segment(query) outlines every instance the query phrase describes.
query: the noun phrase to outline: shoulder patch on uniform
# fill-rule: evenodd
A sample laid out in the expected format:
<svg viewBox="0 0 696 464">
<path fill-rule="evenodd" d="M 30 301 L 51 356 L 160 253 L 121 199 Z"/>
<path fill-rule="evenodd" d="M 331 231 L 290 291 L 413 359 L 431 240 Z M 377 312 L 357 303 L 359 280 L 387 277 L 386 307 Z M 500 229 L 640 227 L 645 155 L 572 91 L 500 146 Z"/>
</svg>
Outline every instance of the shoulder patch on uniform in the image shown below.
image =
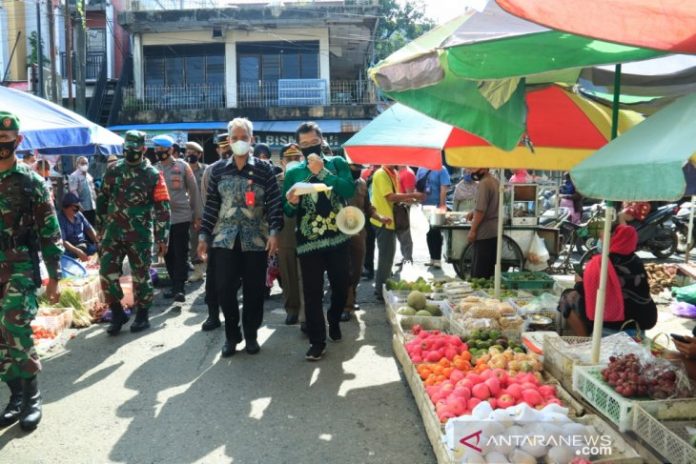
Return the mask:
<svg viewBox="0 0 696 464">
<path fill-rule="evenodd" d="M 157 202 L 169 201 L 170 199 L 164 177 L 162 173 L 159 173 L 157 183 L 155 187 L 154 194 L 154 201 Z"/>
</svg>

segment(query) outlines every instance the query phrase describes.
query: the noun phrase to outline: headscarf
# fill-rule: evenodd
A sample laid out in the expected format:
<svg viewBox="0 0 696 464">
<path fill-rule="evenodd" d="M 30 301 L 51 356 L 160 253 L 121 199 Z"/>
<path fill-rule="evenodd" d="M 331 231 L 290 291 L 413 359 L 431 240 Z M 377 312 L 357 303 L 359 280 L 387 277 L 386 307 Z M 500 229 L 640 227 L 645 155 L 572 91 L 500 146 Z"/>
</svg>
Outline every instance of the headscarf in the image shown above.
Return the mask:
<svg viewBox="0 0 696 464">
<path fill-rule="evenodd" d="M 611 259 L 608 264 L 608 276 L 605 302 L 604 321 L 611 322 L 621 321 L 625 320 L 624 301 L 621 284 Z M 599 287 L 601 260 L 601 255 L 596 255 L 589 262 L 584 273 L 585 304 L 588 320 L 595 320 L 596 298 Z M 615 230 L 610 241 L 610 254 L 629 255 L 635 252 L 638 244 L 638 235 L 635 228 L 625 225 L 618 225 Z"/>
</svg>

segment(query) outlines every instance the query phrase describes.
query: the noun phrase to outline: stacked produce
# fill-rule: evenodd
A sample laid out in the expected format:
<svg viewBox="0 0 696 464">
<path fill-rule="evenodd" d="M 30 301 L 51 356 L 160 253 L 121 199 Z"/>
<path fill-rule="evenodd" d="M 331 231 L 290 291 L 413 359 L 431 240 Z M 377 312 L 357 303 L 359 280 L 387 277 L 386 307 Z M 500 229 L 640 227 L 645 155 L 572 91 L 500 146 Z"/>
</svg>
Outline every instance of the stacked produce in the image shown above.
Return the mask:
<svg viewBox="0 0 696 464">
<path fill-rule="evenodd" d="M 508 334 L 519 334 L 524 321 L 516 313 L 515 309 L 508 303 L 501 302 L 497 299 L 468 296 L 462 300 L 455 308 L 453 315 L 453 319 L 458 323 L 465 334 L 469 336 L 478 331 L 502 331 Z"/>
<path fill-rule="evenodd" d="M 671 265 L 652 263 L 646 263 L 645 267 L 648 277 L 651 293 L 658 294 L 666 289 L 670 289 L 675 283 L 675 279 L 677 272 L 675 265 Z"/>
<path fill-rule="evenodd" d="M 433 291 L 433 287 L 424 279 L 421 277 L 415 281 L 411 282 L 407 281 L 397 281 L 392 279 L 388 279 L 385 284 L 387 290 L 394 291 L 410 291 L 415 290 L 419 291 L 423 293 L 429 293 Z"/>
<path fill-rule="evenodd" d="M 407 298 L 407 305 L 402 307 L 397 310 L 398 314 L 406 316 L 420 316 L 424 317 L 443 316 L 440 307 L 436 304 L 428 303 L 426 295 L 419 291 L 415 290 L 410 292 Z"/>
<path fill-rule="evenodd" d="M 677 380 L 677 371 L 669 365 L 663 362 L 650 364 L 642 363 L 634 353 L 609 357 L 609 365 L 601 371 L 602 377 L 615 391 L 625 397 L 640 397 L 660 400 L 670 398 L 689 397 L 688 388 L 679 388 Z"/>
</svg>

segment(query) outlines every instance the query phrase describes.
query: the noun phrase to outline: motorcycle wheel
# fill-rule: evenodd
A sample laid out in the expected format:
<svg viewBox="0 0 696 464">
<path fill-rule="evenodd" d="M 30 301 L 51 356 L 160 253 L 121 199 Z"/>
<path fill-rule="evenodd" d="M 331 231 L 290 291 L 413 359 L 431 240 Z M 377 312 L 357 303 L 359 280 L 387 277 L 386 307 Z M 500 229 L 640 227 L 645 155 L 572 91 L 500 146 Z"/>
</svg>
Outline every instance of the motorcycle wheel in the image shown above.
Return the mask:
<svg viewBox="0 0 696 464">
<path fill-rule="evenodd" d="M 654 247 L 650 247 L 650 251 L 658 258 L 662 259 L 666 259 L 672 255 L 677 251 L 679 241 L 676 232 L 663 228 L 662 232 L 664 235 L 664 240 L 659 241 L 664 243 L 669 242 L 668 246 L 659 248 L 655 246 Z M 669 238 L 667 235 L 665 234 L 669 234 Z"/>
</svg>

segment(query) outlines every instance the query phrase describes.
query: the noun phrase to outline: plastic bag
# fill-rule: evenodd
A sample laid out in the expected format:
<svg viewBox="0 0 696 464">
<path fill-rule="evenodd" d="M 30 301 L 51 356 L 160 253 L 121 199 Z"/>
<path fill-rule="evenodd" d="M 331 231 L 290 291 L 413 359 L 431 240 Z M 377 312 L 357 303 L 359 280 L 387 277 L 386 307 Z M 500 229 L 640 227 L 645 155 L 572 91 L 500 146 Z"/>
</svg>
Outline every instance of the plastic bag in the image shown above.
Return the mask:
<svg viewBox="0 0 696 464">
<path fill-rule="evenodd" d="M 696 304 L 696 284 L 695 284 L 684 287 L 678 288 L 673 289 L 672 293 L 678 301 L 685 302 L 693 304 Z"/>
<path fill-rule="evenodd" d="M 532 271 L 541 271 L 548 268 L 548 262 L 550 258 L 550 255 L 543 240 L 537 233 L 532 240 L 525 265 L 525 269 Z"/>
<path fill-rule="evenodd" d="M 686 302 L 674 302 L 670 307 L 672 313 L 677 316 L 681 317 L 692 318 L 696 318 L 696 306 Z"/>
</svg>

